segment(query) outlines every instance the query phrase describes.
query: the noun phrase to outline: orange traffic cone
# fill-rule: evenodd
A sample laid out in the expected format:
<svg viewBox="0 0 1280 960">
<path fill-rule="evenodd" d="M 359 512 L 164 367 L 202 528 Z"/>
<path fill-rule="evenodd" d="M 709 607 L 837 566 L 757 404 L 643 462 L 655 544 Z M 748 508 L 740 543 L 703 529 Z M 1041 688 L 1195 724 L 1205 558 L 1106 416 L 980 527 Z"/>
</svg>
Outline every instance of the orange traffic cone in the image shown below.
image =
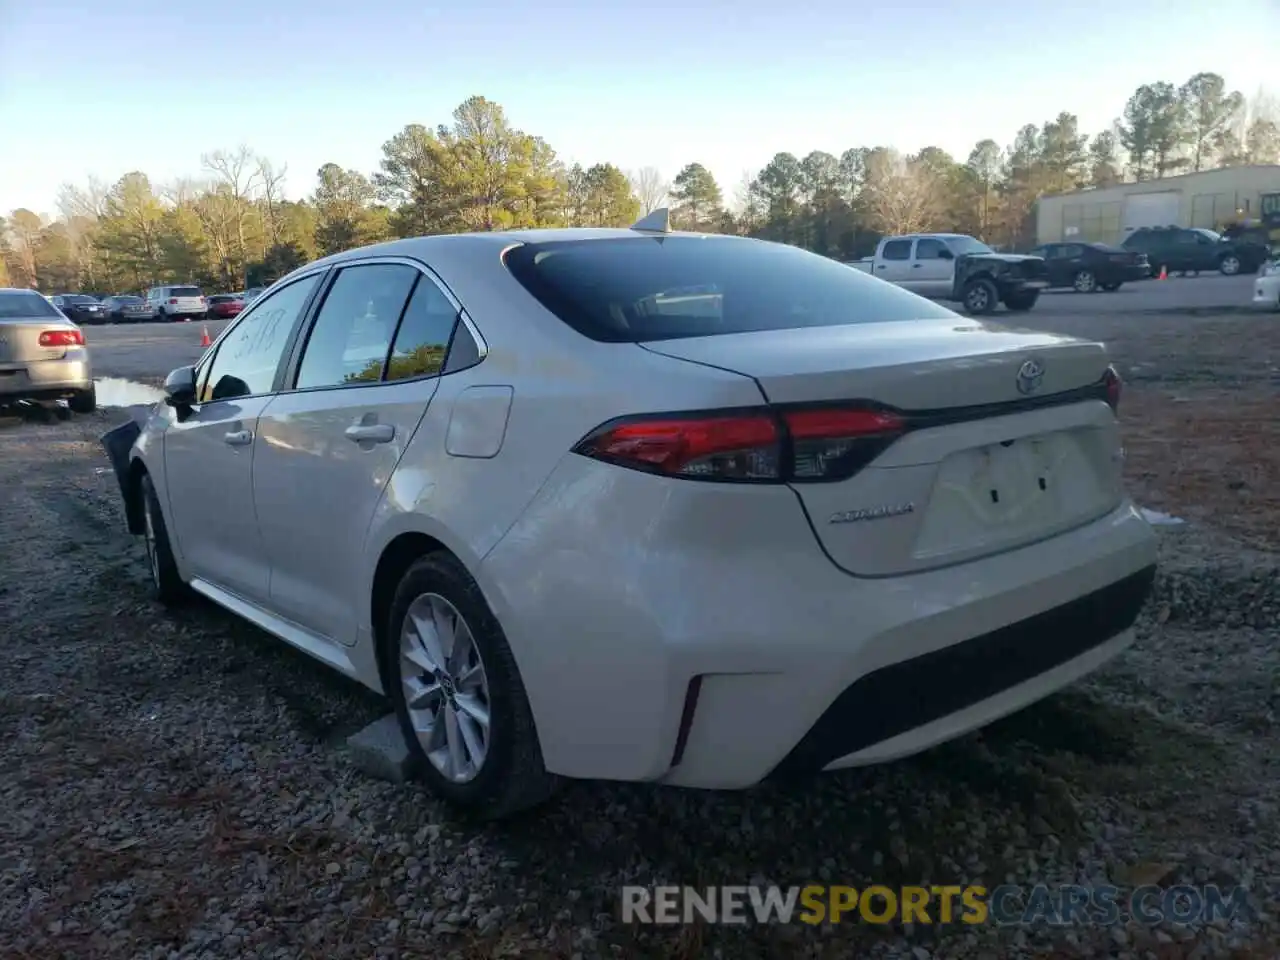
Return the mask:
<svg viewBox="0 0 1280 960">
<path fill-rule="evenodd" d="M 202 328 L 202 334 L 200 344 L 201 347 L 209 347 L 211 344 L 211 340 L 206 324 Z"/>
<path fill-rule="evenodd" d="M 1168 278 L 1167 267 L 1162 265 L 1158 278 L 1160 280 L 1165 280 Z"/>
</svg>

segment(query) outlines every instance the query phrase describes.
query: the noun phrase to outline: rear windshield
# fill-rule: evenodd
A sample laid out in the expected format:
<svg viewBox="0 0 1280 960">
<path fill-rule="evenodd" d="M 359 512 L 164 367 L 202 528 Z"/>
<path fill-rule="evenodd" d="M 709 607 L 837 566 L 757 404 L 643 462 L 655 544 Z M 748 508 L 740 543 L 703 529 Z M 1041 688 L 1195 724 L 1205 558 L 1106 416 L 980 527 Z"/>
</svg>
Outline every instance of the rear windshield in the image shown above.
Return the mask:
<svg viewBox="0 0 1280 960">
<path fill-rule="evenodd" d="M 544 307 L 584 335 L 601 342 L 640 342 L 723 334 L 892 321 L 955 317 L 952 311 L 841 263 L 787 245 L 731 238 L 674 236 L 565 241 L 526 244 L 509 250 L 504 259 L 512 274 Z"/>
<path fill-rule="evenodd" d="M 214 304 L 233 301 L 238 298 L 232 295 L 214 295 L 209 297 L 208 298 L 209 302 Z"/>
<path fill-rule="evenodd" d="M 114 298 L 117 303 L 124 304 L 138 304 L 143 302 L 142 298 L 134 296 L 123 296 Z"/>
<path fill-rule="evenodd" d="M 63 297 L 64 301 L 73 304 L 96 304 L 100 302 L 91 296 L 83 295 L 67 295 Z"/>
<path fill-rule="evenodd" d="M 169 296 L 177 298 L 180 297 L 198 297 L 203 296 L 199 287 L 175 287 L 169 289 Z"/>
<path fill-rule="evenodd" d="M 33 292 L 6 292 L 0 292 L 0 320 L 28 318 L 51 318 L 58 319 L 62 316 L 53 305 L 42 296 Z"/>
</svg>

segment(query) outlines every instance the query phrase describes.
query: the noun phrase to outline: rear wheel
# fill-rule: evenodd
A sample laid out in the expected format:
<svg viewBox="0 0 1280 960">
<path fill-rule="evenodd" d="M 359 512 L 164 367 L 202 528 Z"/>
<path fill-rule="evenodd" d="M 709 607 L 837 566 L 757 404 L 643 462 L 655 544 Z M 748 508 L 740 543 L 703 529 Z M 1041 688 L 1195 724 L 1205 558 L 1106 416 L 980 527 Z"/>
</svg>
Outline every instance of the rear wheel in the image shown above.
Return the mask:
<svg viewBox="0 0 1280 960">
<path fill-rule="evenodd" d="M 144 523 L 144 542 L 152 584 L 153 597 L 166 606 L 178 606 L 189 597 L 189 589 L 180 577 L 172 550 L 163 514 L 151 478 L 145 473 L 141 479 L 139 491 Z"/>
<path fill-rule="evenodd" d="M 995 285 L 991 280 L 984 278 L 977 278 L 967 283 L 962 294 L 962 302 L 966 312 L 975 315 L 986 315 L 995 311 L 999 301 L 998 291 Z"/>
<path fill-rule="evenodd" d="M 78 414 L 90 414 L 96 410 L 96 386 L 92 385 L 88 389 L 79 391 L 70 399 L 68 404 L 71 410 Z"/>
<path fill-rule="evenodd" d="M 545 770 L 533 718 L 517 666 L 502 631 L 474 580 L 455 558 L 441 551 L 419 558 L 403 576 L 392 601 L 383 642 L 389 692 L 408 747 L 416 757 L 431 791 L 460 809 L 490 820 L 539 804 L 551 795 L 556 779 Z"/>
<path fill-rule="evenodd" d="M 1234 254 L 1226 254 L 1219 260 L 1218 267 L 1222 274 L 1228 276 L 1232 276 L 1240 273 L 1242 265 L 1239 257 Z"/>
<path fill-rule="evenodd" d="M 1031 310 L 1038 301 L 1039 291 L 1033 290 L 1029 291 L 1021 291 L 1009 294 L 1004 301 L 1006 308 L 1012 311 L 1023 312 Z"/>
<path fill-rule="evenodd" d="M 1086 269 L 1078 271 L 1073 278 L 1073 287 L 1077 292 L 1084 293 L 1091 293 L 1096 291 L 1098 286 L 1096 277 L 1092 271 Z"/>
</svg>

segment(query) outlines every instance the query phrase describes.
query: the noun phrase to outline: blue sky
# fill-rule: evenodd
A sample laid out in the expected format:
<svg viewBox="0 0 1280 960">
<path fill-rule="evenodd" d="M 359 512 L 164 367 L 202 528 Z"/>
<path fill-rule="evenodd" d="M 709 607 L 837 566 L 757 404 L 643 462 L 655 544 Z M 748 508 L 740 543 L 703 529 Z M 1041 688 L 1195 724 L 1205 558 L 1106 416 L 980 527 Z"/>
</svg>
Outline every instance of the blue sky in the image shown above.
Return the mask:
<svg viewBox="0 0 1280 960">
<path fill-rule="evenodd" d="M 1089 132 L 1108 126 L 1139 82 L 1182 81 L 1198 70 L 1214 70 L 1248 95 L 1276 79 L 1274 41 L 1280 34 L 1280 0 L 1074 0 L 1061 4 L 1006 0 L 873 0 L 808 0 L 804 3 L 585 0 L 426 2 L 422 0 L 105 0 L 97 4 L 76 0 L 0 0 L 0 212 L 21 206 L 52 214 L 58 185 L 142 169 L 158 181 L 200 174 L 200 153 L 244 143 L 289 168 L 285 191 L 294 199 L 312 192 L 315 169 L 327 161 L 372 172 L 384 141 L 407 123 L 439 124 L 469 95 L 481 94 L 502 104 L 515 126 L 548 139 L 565 161 L 659 167 L 668 178 L 691 159 L 708 165 L 731 199 L 741 180 L 783 149 L 795 153 L 888 143 L 910 151 L 934 143 L 963 158 L 976 140 L 989 136 L 1006 144 L 1021 125 L 1073 110 Z"/>
</svg>

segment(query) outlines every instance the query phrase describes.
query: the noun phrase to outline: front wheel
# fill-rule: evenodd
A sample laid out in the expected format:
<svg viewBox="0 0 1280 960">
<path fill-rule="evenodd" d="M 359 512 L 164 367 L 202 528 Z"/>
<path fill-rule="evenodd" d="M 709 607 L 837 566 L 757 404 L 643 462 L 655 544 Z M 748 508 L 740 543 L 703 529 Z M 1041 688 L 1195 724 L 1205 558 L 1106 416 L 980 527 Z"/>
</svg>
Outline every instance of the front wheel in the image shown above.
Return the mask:
<svg viewBox="0 0 1280 960">
<path fill-rule="evenodd" d="M 1005 298 L 1004 303 L 1007 309 L 1017 312 L 1024 312 L 1033 309 L 1038 300 L 1039 292 L 1038 290 L 1012 292 Z"/>
<path fill-rule="evenodd" d="M 529 703 L 513 656 L 501 628 L 472 577 L 454 557 L 438 551 L 418 559 L 403 576 L 392 603 L 383 640 L 389 692 L 405 739 L 432 792 L 461 810 L 490 820 L 542 803 L 552 793 L 556 779 L 546 771 Z"/>
<path fill-rule="evenodd" d="M 96 386 L 91 384 L 88 389 L 78 391 L 69 399 L 68 406 L 73 412 L 79 414 L 90 414 L 96 410 Z"/>
<path fill-rule="evenodd" d="M 1098 286 L 1096 278 L 1092 271 L 1086 270 L 1080 270 L 1075 275 L 1073 279 L 1073 287 L 1077 292 L 1084 293 L 1090 293 L 1095 292 Z"/>
<path fill-rule="evenodd" d="M 153 597 L 165 606 L 178 606 L 189 597 L 189 588 L 182 580 L 178 571 L 162 510 L 150 476 L 144 473 L 139 486 L 144 525 L 144 543 L 151 578 Z"/>
<path fill-rule="evenodd" d="M 1218 266 L 1221 273 L 1226 276 L 1234 276 L 1241 272 L 1241 262 L 1238 256 L 1231 254 L 1227 254 L 1220 259 Z"/>
<path fill-rule="evenodd" d="M 978 278 L 967 282 L 962 295 L 962 302 L 966 312 L 975 315 L 987 315 L 994 312 L 999 301 L 998 291 L 995 285 L 991 280 L 984 278 Z"/>
</svg>

